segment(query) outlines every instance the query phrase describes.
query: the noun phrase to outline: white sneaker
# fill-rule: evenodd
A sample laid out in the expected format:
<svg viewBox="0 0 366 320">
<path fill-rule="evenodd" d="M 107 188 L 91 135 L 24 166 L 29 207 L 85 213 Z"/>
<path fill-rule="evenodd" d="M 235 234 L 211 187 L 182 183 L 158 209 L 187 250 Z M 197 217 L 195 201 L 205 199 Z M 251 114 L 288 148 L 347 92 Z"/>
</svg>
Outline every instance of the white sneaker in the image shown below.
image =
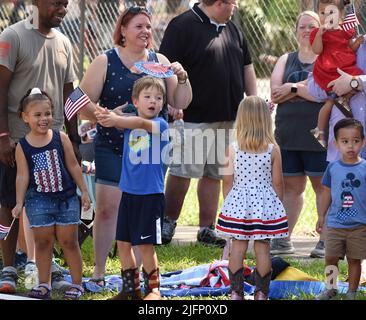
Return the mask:
<svg viewBox="0 0 366 320">
<path fill-rule="evenodd" d="M 28 289 L 32 289 L 34 286 L 38 285 L 38 271 L 35 263 L 31 261 L 30 261 L 26 263 L 26 264 L 24 272 L 25 278 L 24 282 L 25 286 Z"/>
</svg>

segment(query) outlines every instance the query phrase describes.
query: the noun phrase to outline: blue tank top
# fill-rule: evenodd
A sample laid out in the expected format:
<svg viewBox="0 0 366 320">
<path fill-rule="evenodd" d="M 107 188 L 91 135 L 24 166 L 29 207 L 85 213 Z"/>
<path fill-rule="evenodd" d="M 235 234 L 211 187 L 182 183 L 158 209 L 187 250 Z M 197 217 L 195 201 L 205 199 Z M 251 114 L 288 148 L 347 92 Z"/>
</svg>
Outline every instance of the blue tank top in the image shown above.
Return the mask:
<svg viewBox="0 0 366 320">
<path fill-rule="evenodd" d="M 37 192 L 50 196 L 60 198 L 67 198 L 76 195 L 76 186 L 65 166 L 65 160 L 63 147 L 59 131 L 53 130 L 53 135 L 50 143 L 42 147 L 34 147 L 28 143 L 24 136 L 19 142 L 25 155 L 28 165 L 30 177 L 30 181 L 28 189 L 32 189 Z"/>
<path fill-rule="evenodd" d="M 113 109 L 128 102 L 128 103 L 132 103 L 131 95 L 133 86 L 135 81 L 145 75 L 144 73 L 140 74 L 133 73 L 124 65 L 119 56 L 116 47 L 105 52 L 107 59 L 107 67 L 106 78 L 99 102 L 100 105 L 109 109 Z M 115 128 L 106 128 L 97 123 L 97 134 L 96 138 L 97 140 L 101 139 L 105 143 L 111 147 L 116 154 L 122 154 L 123 150 L 123 131 Z M 152 61 L 159 62 L 155 52 L 150 50 L 148 54 L 148 61 Z"/>
</svg>

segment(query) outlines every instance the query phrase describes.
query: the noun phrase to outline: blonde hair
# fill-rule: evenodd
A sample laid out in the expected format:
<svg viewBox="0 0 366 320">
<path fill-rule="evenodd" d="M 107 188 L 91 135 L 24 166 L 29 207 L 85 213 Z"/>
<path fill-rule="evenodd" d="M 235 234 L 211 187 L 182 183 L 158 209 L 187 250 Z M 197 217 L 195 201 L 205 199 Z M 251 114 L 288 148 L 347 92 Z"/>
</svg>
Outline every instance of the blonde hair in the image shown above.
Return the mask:
<svg viewBox="0 0 366 320">
<path fill-rule="evenodd" d="M 236 138 L 240 150 L 253 152 L 264 151 L 267 149 L 269 144 L 277 145 L 274 137 L 272 120 L 269 108 L 265 100 L 257 96 L 249 96 L 241 101 L 239 105 L 234 127 L 236 130 Z"/>
<path fill-rule="evenodd" d="M 321 25 L 319 16 L 316 12 L 308 10 L 300 13 L 297 18 L 295 26 L 295 32 L 299 31 L 298 30 L 299 23 L 301 18 L 306 15 L 309 16 L 315 20 L 318 24 L 319 27 Z"/>
</svg>

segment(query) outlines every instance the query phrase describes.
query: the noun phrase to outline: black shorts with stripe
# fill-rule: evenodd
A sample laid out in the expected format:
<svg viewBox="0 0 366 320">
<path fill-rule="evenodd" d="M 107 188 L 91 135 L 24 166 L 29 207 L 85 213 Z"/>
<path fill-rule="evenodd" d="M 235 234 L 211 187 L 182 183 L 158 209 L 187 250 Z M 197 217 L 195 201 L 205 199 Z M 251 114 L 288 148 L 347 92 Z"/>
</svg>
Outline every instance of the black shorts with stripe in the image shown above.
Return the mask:
<svg viewBox="0 0 366 320">
<path fill-rule="evenodd" d="M 133 245 L 152 244 L 162 244 L 161 236 L 162 224 L 165 207 L 165 198 L 164 193 L 143 195 L 136 195 L 123 192 L 119 208 L 116 235 L 116 240 L 120 241 L 129 242 Z"/>
</svg>

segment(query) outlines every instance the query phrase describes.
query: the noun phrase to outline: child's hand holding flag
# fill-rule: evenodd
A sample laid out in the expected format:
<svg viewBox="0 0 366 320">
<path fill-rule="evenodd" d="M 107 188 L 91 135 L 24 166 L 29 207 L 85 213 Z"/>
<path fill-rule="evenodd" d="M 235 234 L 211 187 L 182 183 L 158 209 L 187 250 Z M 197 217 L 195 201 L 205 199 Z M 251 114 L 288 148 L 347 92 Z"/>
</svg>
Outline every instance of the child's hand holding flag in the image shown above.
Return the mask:
<svg viewBox="0 0 366 320">
<path fill-rule="evenodd" d="M 6 240 L 8 236 L 13 225 L 16 218 L 13 218 L 13 219 L 10 226 L 8 227 L 1 224 L 0 225 L 0 240 Z"/>
</svg>

